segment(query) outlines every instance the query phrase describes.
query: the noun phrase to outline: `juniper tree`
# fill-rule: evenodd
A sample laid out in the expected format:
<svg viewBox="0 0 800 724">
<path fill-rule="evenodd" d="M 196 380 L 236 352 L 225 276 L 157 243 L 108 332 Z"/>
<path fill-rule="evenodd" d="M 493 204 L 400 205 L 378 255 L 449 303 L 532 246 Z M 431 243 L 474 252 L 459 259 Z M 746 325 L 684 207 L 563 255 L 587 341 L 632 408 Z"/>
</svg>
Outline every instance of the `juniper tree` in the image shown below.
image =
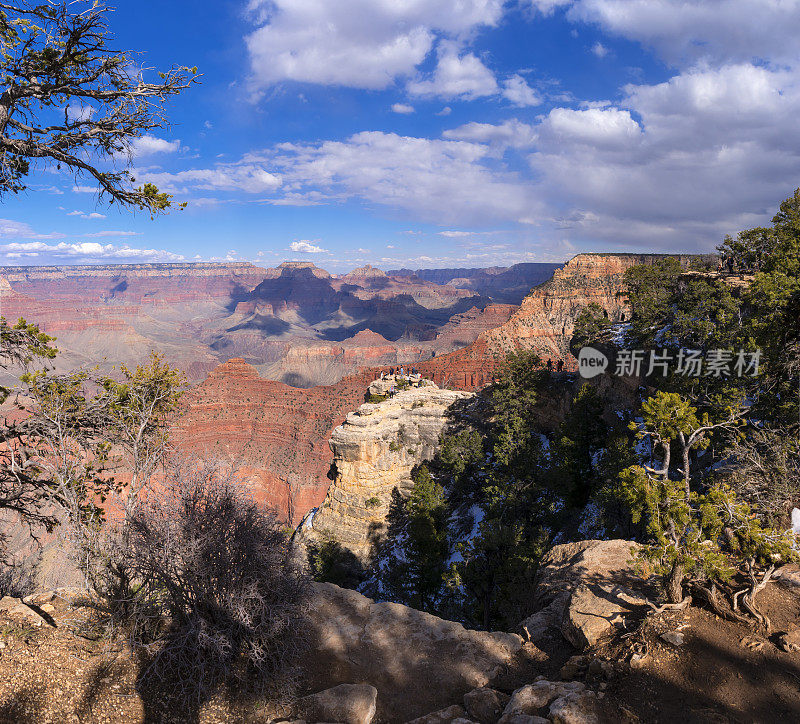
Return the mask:
<svg viewBox="0 0 800 724">
<path fill-rule="evenodd" d="M 648 545 L 643 554 L 663 577 L 668 598 L 674 604 L 685 603 L 684 590 L 687 585 L 692 593 L 706 599 L 717 613 L 727 618 L 742 618 L 737 611 L 740 596 L 744 608 L 768 628 L 770 622 L 757 608 L 754 595 L 769 582 L 776 561 L 793 559 L 796 555 L 793 548 L 794 538 L 790 531 L 780 531 L 765 526 L 747 503 L 741 502 L 730 487 L 712 479 L 693 486 L 688 451 L 708 444 L 708 436 L 712 431 L 734 427 L 740 423 L 742 410 L 732 410 L 727 418 L 716 423 L 698 419 L 697 409 L 675 393 L 660 392 L 643 403 L 643 419 L 638 432 L 639 437 L 650 439 L 661 455 L 661 466 L 636 465 L 628 467 L 620 474 L 617 495 L 630 511 L 634 523 L 643 523 Z M 749 583 L 745 588 L 731 595 L 731 606 L 726 605 L 720 598 L 719 587 L 732 580 L 737 572 L 746 575 Z M 670 452 L 673 443 L 680 444 L 682 468 L 677 467 Z"/>
<path fill-rule="evenodd" d="M 33 166 L 69 171 L 77 179 L 88 179 L 109 202 L 158 214 L 171 206 L 171 196 L 149 183 L 138 183 L 130 172 L 133 142 L 148 132 L 166 125 L 164 102 L 194 84 L 198 69 L 176 66 L 157 74 L 141 66 L 135 53 L 115 49 L 107 20 L 113 9 L 98 0 L 46 0 L 39 2 L 0 3 L 0 178 L 0 194 L 25 190 L 26 177 Z"/>
</svg>

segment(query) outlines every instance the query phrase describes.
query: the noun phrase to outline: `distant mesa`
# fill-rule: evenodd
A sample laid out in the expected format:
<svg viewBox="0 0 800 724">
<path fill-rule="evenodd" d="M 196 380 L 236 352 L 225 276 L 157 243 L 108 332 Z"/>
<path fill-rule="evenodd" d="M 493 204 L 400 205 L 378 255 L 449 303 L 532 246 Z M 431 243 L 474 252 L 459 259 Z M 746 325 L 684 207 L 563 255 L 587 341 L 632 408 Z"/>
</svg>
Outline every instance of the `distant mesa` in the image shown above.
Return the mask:
<svg viewBox="0 0 800 724">
<path fill-rule="evenodd" d="M 364 266 L 356 269 L 340 277 L 342 280 L 363 280 L 375 278 L 384 278 L 388 275 L 383 271 L 368 264 Z"/>
</svg>

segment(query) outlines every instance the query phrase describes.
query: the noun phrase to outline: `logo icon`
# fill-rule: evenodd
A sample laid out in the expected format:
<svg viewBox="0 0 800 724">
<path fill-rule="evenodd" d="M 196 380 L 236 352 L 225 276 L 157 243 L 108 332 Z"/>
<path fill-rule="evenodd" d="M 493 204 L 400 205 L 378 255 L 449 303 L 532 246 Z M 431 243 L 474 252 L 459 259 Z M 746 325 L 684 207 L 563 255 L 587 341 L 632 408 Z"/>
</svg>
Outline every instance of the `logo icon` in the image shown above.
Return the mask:
<svg viewBox="0 0 800 724">
<path fill-rule="evenodd" d="M 578 359 L 580 376 L 586 379 L 589 379 L 601 374 L 608 368 L 609 361 L 605 354 L 592 347 L 582 347 L 579 353 Z"/>
</svg>

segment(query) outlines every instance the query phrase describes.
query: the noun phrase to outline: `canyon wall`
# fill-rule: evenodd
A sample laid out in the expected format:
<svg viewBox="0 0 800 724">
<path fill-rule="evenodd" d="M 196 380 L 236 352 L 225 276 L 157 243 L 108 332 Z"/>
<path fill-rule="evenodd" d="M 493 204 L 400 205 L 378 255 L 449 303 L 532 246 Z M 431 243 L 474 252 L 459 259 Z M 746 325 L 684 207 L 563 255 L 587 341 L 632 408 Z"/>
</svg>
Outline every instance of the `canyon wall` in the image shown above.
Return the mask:
<svg viewBox="0 0 800 724">
<path fill-rule="evenodd" d="M 440 435 L 456 413 L 473 398 L 472 393 L 440 389 L 431 382 L 425 386 L 400 392 L 383 402 L 362 404 L 355 412 L 348 414 L 343 424 L 334 430 L 330 440 L 335 476 L 322 504 L 305 522 L 300 530 L 301 536 L 308 540 L 320 540 L 330 536 L 362 559 L 367 559 L 373 544 L 385 533 L 386 517 L 395 487 L 405 496 L 413 485 L 411 474 L 414 467 L 432 458 L 438 448 Z"/>
<path fill-rule="evenodd" d="M 330 481 L 327 476 L 333 459 L 328 443 L 332 430 L 344 420 L 347 413 L 363 402 L 366 388 L 374 375 L 366 373 L 345 378 L 335 385 L 301 389 L 261 378 L 255 368 L 240 359 L 232 359 L 214 369 L 205 381 L 188 392 L 184 400 L 182 414 L 176 426 L 175 437 L 179 449 L 188 454 L 221 459 L 239 464 L 252 483 L 256 497 L 296 523 L 307 510 L 320 504 L 325 496 Z"/>
<path fill-rule="evenodd" d="M 82 304 L 115 302 L 115 306 L 134 304 L 169 304 L 218 298 L 226 300 L 247 293 L 264 279 L 269 271 L 246 262 L 227 263 L 200 263 L 50 266 L 0 266 L 0 276 L 6 279 L 15 291 L 40 299 L 49 299 L 77 301 Z"/>
<path fill-rule="evenodd" d="M 467 347 L 422 363 L 418 367 L 438 384 L 459 389 L 475 389 L 491 381 L 503 356 L 509 351 L 534 350 L 545 360 L 564 360 L 566 370 L 575 369 L 576 361 L 569 350 L 575 320 L 582 309 L 594 302 L 603 308 L 612 322 L 624 322 L 630 314 L 624 284 L 624 272 L 635 265 L 652 264 L 669 256 L 675 258 L 686 268 L 693 260 L 708 259 L 708 255 L 606 254 L 578 254 L 554 273 L 552 278 L 531 290 L 507 321 L 482 333 Z"/>
</svg>

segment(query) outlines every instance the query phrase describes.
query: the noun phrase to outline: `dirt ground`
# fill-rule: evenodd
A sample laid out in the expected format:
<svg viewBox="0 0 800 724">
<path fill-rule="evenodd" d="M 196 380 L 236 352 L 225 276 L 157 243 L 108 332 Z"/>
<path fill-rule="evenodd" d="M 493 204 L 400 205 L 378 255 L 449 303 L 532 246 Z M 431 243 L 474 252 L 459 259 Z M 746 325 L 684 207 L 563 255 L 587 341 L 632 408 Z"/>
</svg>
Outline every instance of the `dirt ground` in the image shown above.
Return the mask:
<svg viewBox="0 0 800 724">
<path fill-rule="evenodd" d="M 800 629 L 800 596 L 772 582 L 757 598 L 760 606 L 772 620 L 773 632 L 769 635 L 752 626 L 720 620 L 712 613 L 696 608 L 649 617 L 640 628 L 626 633 L 624 638 L 590 654 L 614 662 L 614 674 L 604 687 L 604 722 L 669 724 L 676 722 L 751 723 L 800 722 L 800 652 L 787 653 L 777 646 L 780 633 Z M 137 684 L 140 665 L 130 653 L 101 639 L 91 640 L 78 634 L 87 615 L 86 609 L 72 608 L 66 600 L 55 599 L 52 617 L 58 626 L 29 627 L 0 614 L 0 723 L 31 724 L 130 722 L 234 722 L 267 722 L 269 712 L 254 701 L 229 701 L 222 695 L 188 712 L 176 709 L 168 690 L 149 690 Z M 554 644 L 552 650 L 526 645 L 511 668 L 493 683 L 498 689 L 510 691 L 542 674 L 557 680 L 559 668 L 573 651 Z M 686 640 L 678 649 L 660 638 L 661 632 L 680 631 Z M 644 656 L 641 667 L 632 669 L 628 662 L 633 652 Z"/>
<path fill-rule="evenodd" d="M 769 636 L 755 627 L 726 621 L 705 610 L 693 607 L 684 612 L 673 612 L 651 617 L 638 634 L 625 644 L 629 651 L 637 651 L 645 655 L 642 668 L 633 670 L 629 667 L 611 682 L 605 699 L 618 707 L 620 718 L 657 724 L 677 722 L 756 723 L 800 722 L 800 652 L 788 653 L 779 648 L 777 641 L 781 632 L 793 631 L 800 627 L 800 597 L 777 584 L 771 584 L 757 597 L 758 605 L 772 619 L 773 631 Z M 685 642 L 679 649 L 660 639 L 660 633 L 677 630 L 684 634 Z M 623 654 L 623 648 L 616 648 L 615 655 Z"/>
<path fill-rule="evenodd" d="M 80 635 L 88 616 L 86 609 L 73 607 L 64 598 L 56 598 L 50 604 L 56 609 L 47 615 L 58 625 L 34 627 L 0 613 L 0 724 L 59 724 L 66 722 L 101 724 L 116 722 L 194 722 L 205 724 L 221 722 L 263 722 L 267 719 L 253 702 L 232 704 L 220 696 L 189 711 L 180 711 L 171 699 L 171 692 L 138 686 L 137 679 L 141 667 L 129 650 L 102 639 L 93 640 Z"/>
</svg>

